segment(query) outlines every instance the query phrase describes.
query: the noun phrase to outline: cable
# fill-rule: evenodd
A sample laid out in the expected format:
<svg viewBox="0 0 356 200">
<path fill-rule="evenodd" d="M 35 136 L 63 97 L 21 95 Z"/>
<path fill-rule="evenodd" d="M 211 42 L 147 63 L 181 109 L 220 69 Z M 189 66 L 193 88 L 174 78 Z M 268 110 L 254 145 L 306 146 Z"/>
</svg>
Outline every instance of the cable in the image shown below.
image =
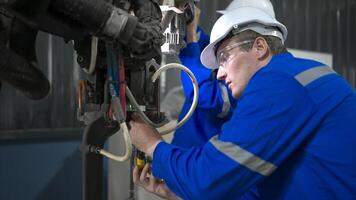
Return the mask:
<svg viewBox="0 0 356 200">
<path fill-rule="evenodd" d="M 120 122 L 120 127 L 123 131 L 124 140 L 125 144 L 125 154 L 121 156 L 118 156 L 111 153 L 103 149 L 99 149 L 98 152 L 102 155 L 107 157 L 111 159 L 119 162 L 123 162 L 129 159 L 131 155 L 132 151 L 131 141 L 129 133 L 129 131 L 125 122 L 125 121 L 121 123 Z"/>
<path fill-rule="evenodd" d="M 191 106 L 189 110 L 182 120 L 177 123 L 177 125 L 170 128 L 162 131 L 158 130 L 158 132 L 162 135 L 167 134 L 175 130 L 180 127 L 190 118 L 194 111 L 197 105 L 198 101 L 199 90 L 197 81 L 193 73 L 186 67 L 185 66 L 178 63 L 170 63 L 165 65 L 160 68 L 153 74 L 152 78 L 152 82 L 155 82 L 158 77 L 162 72 L 172 68 L 174 69 L 176 68 L 182 70 L 187 73 L 191 80 L 193 85 L 194 92 L 193 101 Z M 156 128 L 162 127 L 165 123 L 156 124 L 151 121 L 144 113 L 140 108 L 128 87 L 126 85 L 126 93 L 128 98 L 132 105 L 133 105 L 140 116 L 145 122 Z"/>
<path fill-rule="evenodd" d="M 120 56 L 119 59 L 119 71 L 118 69 L 119 75 L 119 81 L 118 85 L 119 93 L 120 100 L 123 112 L 126 118 L 126 100 L 125 85 L 126 87 L 125 80 L 125 67 L 122 56 Z"/>
<path fill-rule="evenodd" d="M 89 69 L 83 68 L 83 71 L 91 75 L 94 71 L 96 66 L 97 53 L 98 39 L 97 37 L 93 36 L 91 42 L 91 55 Z"/>
<path fill-rule="evenodd" d="M 110 81 L 110 91 L 111 95 L 116 96 L 120 95 L 119 94 L 118 80 L 119 76 L 118 71 L 117 57 L 114 51 L 112 44 L 108 42 L 105 43 L 105 44 L 107 56 L 107 74 L 108 78 Z"/>
<path fill-rule="evenodd" d="M 108 64 L 107 68 L 108 78 L 105 82 L 104 102 L 107 103 L 108 101 L 108 96 L 107 92 L 110 83 L 114 87 L 110 88 L 111 90 L 111 107 L 113 111 L 115 119 L 120 123 L 120 128 L 123 132 L 125 147 L 125 154 L 121 156 L 115 155 L 103 149 L 99 148 L 96 149 L 96 153 L 98 153 L 111 159 L 119 162 L 123 162 L 127 160 L 131 157 L 132 151 L 131 140 L 129 132 L 125 120 L 126 120 L 126 116 L 122 106 L 126 106 L 124 101 L 122 105 L 120 98 L 123 97 L 119 95 L 124 95 L 125 90 L 121 91 L 118 85 L 118 82 L 124 82 L 124 69 L 122 65 L 121 68 L 123 69 L 118 69 L 118 65 L 117 62 L 116 57 L 113 52 L 111 44 L 106 43 L 106 47 L 107 53 Z M 122 62 L 119 60 L 120 64 Z"/>
<path fill-rule="evenodd" d="M 165 122 L 156 124 L 157 123 L 152 122 L 144 113 L 140 108 L 139 104 L 136 101 L 133 95 L 127 85 L 126 87 L 126 94 L 130 102 L 134 107 L 138 113 L 145 123 L 146 123 L 156 128 L 163 126 L 165 124 L 166 124 Z"/>
<path fill-rule="evenodd" d="M 125 116 L 123 112 L 121 107 L 120 98 L 115 96 L 113 96 L 111 101 L 112 103 L 112 108 L 114 112 L 114 115 L 116 119 L 120 124 L 120 129 L 123 130 L 124 141 L 125 145 L 125 154 L 121 156 L 118 156 L 111 153 L 103 149 L 97 149 L 97 153 L 119 162 L 121 162 L 125 161 L 129 159 L 132 153 L 131 139 L 130 136 L 125 120 Z"/>
<path fill-rule="evenodd" d="M 112 108 L 114 111 L 115 117 L 120 123 L 120 127 L 123 131 L 124 140 L 125 144 L 125 154 L 121 156 L 115 155 L 103 149 L 97 149 L 97 152 L 100 154 L 116 161 L 121 162 L 128 160 L 130 158 L 132 151 L 131 140 L 127 126 L 125 121 L 125 117 L 122 111 L 120 100 L 118 97 L 112 96 Z M 153 74 L 152 78 L 152 82 L 155 82 L 160 74 L 164 71 L 169 69 L 176 68 L 182 70 L 187 73 L 191 80 L 193 85 L 194 91 L 194 95 L 192 104 L 189 110 L 182 120 L 177 123 L 177 125 L 162 131 L 159 131 L 160 134 L 163 135 L 171 132 L 182 126 L 190 117 L 193 113 L 197 105 L 198 100 L 198 96 L 199 90 L 197 81 L 194 75 L 188 68 L 183 65 L 176 63 L 172 63 L 164 65 L 160 68 Z M 127 95 L 130 101 L 139 113 L 142 118 L 147 120 L 154 124 L 154 123 L 150 121 L 146 115 L 140 110 L 139 106 L 132 95 L 128 87 L 126 87 Z"/>
<path fill-rule="evenodd" d="M 152 82 L 155 82 L 158 77 L 162 72 L 167 70 L 169 69 L 176 68 L 182 70 L 187 73 L 191 80 L 193 85 L 194 92 L 193 101 L 191 106 L 189 110 L 182 120 L 177 123 L 178 124 L 174 126 L 165 130 L 158 132 L 162 135 L 167 134 L 175 130 L 180 127 L 190 118 L 194 111 L 196 107 L 198 102 L 199 90 L 198 84 L 196 79 L 194 75 L 188 68 L 181 64 L 177 63 L 170 63 L 165 65 L 160 68 L 153 74 L 152 78 Z"/>
</svg>

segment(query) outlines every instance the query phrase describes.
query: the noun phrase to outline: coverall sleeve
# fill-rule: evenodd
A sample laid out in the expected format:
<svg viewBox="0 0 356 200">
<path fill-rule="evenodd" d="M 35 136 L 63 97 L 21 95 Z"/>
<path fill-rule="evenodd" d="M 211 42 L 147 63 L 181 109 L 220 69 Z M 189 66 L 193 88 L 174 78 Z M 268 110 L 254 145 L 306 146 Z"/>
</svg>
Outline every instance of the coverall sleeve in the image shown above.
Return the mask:
<svg viewBox="0 0 356 200">
<path fill-rule="evenodd" d="M 209 38 L 202 30 L 198 29 L 200 33 L 200 38 L 198 42 L 188 43 L 186 47 L 181 52 L 179 56 L 182 64 L 189 68 L 192 71 L 196 78 L 199 86 L 199 95 L 200 93 L 197 107 L 217 110 L 217 113 L 221 111 L 223 100 L 221 96 L 221 92 L 219 88 L 219 83 L 213 75 L 211 70 L 203 66 L 200 60 L 200 56 L 201 52 L 209 42 Z M 193 98 L 193 89 L 191 81 L 189 77 L 183 72 L 181 75 L 181 80 L 187 100 L 192 102 Z"/>
<path fill-rule="evenodd" d="M 252 187 L 275 172 L 284 160 L 305 140 L 315 127 L 307 123 L 316 111 L 316 106 L 304 88 L 292 78 L 278 73 L 269 72 L 267 73 L 260 72 L 250 82 L 238 103 L 231 120 L 224 125 L 220 134 L 214 137 L 201 148 L 191 148 L 186 150 L 161 142 L 155 150 L 153 161 L 153 175 L 165 180 L 170 189 L 184 199 L 235 199 L 245 193 Z"/>
</svg>

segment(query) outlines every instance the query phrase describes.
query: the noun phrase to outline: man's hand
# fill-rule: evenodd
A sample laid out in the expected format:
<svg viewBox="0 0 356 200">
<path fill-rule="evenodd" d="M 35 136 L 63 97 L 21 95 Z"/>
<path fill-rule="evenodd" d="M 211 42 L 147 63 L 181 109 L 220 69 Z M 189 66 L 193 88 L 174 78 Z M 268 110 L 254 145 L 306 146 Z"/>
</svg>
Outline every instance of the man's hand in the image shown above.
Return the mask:
<svg viewBox="0 0 356 200">
<path fill-rule="evenodd" d="M 198 41 L 197 32 L 197 28 L 199 24 L 199 22 L 201 11 L 197 6 L 194 6 L 195 11 L 194 12 L 194 17 L 193 21 L 189 24 L 187 26 L 187 42 L 189 43 L 193 42 L 197 42 Z"/>
<path fill-rule="evenodd" d="M 172 200 L 177 200 L 181 199 L 177 197 L 167 186 L 163 181 L 156 178 L 152 176 L 151 171 L 151 164 L 146 164 L 144 168 L 142 169 L 141 174 L 137 166 L 134 168 L 133 173 L 133 179 L 134 183 L 145 189 L 145 190 L 158 196 L 165 199 Z"/>
<path fill-rule="evenodd" d="M 145 154 L 153 158 L 153 153 L 158 143 L 162 141 L 162 139 L 158 132 L 154 129 L 142 121 L 138 115 L 133 113 L 132 117 L 132 121 L 130 121 L 130 125 L 131 127 L 130 132 L 132 144 L 138 148 L 141 151 L 145 152 Z"/>
</svg>

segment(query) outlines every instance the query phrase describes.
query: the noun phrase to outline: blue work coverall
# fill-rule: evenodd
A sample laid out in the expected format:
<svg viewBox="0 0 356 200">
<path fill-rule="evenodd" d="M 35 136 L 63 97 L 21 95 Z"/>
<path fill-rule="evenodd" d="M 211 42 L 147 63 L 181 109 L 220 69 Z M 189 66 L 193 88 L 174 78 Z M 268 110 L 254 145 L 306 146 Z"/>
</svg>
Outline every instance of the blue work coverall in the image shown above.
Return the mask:
<svg viewBox="0 0 356 200">
<path fill-rule="evenodd" d="M 186 149 L 162 142 L 158 144 L 154 152 L 152 167 L 154 176 L 164 179 L 171 190 L 184 199 L 236 199 L 250 188 L 256 186 L 261 199 L 356 199 L 356 161 L 355 157 L 356 137 L 356 94 L 353 88 L 340 76 L 335 73 L 328 67 L 314 61 L 296 58 L 287 52 L 273 56 L 270 62 L 252 77 L 238 101 L 230 121 L 224 124 L 220 134 L 213 137 L 204 146 Z"/>
<path fill-rule="evenodd" d="M 201 52 L 209 43 L 209 36 L 205 34 L 203 30 L 198 27 L 197 32 L 199 34 L 199 38 L 198 42 L 188 43 L 186 47 L 181 52 L 179 56 L 182 64 L 188 67 L 192 71 L 196 78 L 199 86 L 199 95 L 197 107 L 190 119 L 185 124 L 175 131 L 172 143 L 180 147 L 188 148 L 195 146 L 203 146 L 209 139 L 220 131 L 223 124 L 225 122 L 231 117 L 231 111 L 230 107 L 235 105 L 237 103 L 228 92 L 226 87 L 223 83 L 216 80 L 215 76 L 210 69 L 205 68 L 200 61 L 200 56 Z M 188 111 L 192 103 L 193 97 L 193 89 L 191 80 L 185 73 L 181 73 L 181 80 L 186 98 L 179 116 L 178 120 L 182 119 Z"/>
</svg>

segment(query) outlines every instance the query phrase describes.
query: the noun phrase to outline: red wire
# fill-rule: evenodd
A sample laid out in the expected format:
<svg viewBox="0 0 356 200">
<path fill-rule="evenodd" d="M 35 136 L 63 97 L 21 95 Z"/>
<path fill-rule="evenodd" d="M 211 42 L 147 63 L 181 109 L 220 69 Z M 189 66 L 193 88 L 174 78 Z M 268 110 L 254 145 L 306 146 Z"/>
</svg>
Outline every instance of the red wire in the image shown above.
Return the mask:
<svg viewBox="0 0 356 200">
<path fill-rule="evenodd" d="M 122 108 L 122 110 L 126 118 L 126 100 L 125 85 L 126 87 L 125 78 L 125 68 L 123 60 L 121 56 L 119 58 L 119 82 L 120 100 Z"/>
<path fill-rule="evenodd" d="M 113 119 L 113 113 L 111 104 L 109 104 L 107 115 L 108 118 Z"/>
</svg>

